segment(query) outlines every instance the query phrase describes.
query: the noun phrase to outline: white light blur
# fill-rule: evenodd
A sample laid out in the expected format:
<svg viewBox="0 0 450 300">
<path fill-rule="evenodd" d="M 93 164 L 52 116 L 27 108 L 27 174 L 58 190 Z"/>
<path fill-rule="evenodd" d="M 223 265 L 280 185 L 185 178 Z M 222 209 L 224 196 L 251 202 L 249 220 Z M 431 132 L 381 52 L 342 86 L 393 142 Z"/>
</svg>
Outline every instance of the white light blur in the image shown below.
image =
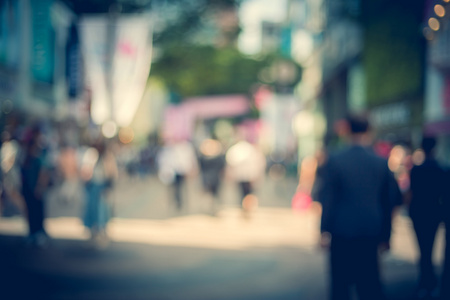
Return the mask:
<svg viewBox="0 0 450 300">
<path fill-rule="evenodd" d="M 227 152 L 226 156 L 226 160 L 229 165 L 234 166 L 238 165 L 247 159 L 253 152 L 253 146 L 248 143 L 244 141 L 241 141 L 230 148 Z"/>
<path fill-rule="evenodd" d="M 293 118 L 292 125 L 294 133 L 295 133 L 300 136 L 304 136 L 312 134 L 314 131 L 314 117 L 310 112 L 304 111 L 300 111 L 302 112 L 297 113 L 295 117 Z"/>
<path fill-rule="evenodd" d="M 115 136 L 117 134 L 118 128 L 116 123 L 112 121 L 106 121 L 102 126 L 102 132 L 103 136 L 107 138 L 111 138 Z"/>
<path fill-rule="evenodd" d="M 83 18 L 80 22 L 82 46 L 87 76 L 92 93 L 92 99 L 91 112 L 94 123 L 101 124 L 112 119 L 121 127 L 126 127 L 130 125 L 135 115 L 143 96 L 146 86 L 151 63 L 152 51 L 151 36 L 152 32 L 151 21 L 151 16 L 145 15 L 121 16 L 116 22 L 116 37 L 114 41 L 107 39 L 109 22 L 108 15 L 97 15 Z M 108 60 L 110 48 L 114 49 L 112 58 Z"/>
<path fill-rule="evenodd" d="M 249 0 L 242 2 L 240 10 L 240 18 L 242 26 L 242 31 L 239 37 L 238 44 L 239 48 L 243 53 L 250 54 L 257 54 L 261 49 L 261 21 L 264 20 L 275 22 L 281 22 L 286 17 L 286 0 L 279 0 L 275 1 L 271 0 Z"/>
</svg>

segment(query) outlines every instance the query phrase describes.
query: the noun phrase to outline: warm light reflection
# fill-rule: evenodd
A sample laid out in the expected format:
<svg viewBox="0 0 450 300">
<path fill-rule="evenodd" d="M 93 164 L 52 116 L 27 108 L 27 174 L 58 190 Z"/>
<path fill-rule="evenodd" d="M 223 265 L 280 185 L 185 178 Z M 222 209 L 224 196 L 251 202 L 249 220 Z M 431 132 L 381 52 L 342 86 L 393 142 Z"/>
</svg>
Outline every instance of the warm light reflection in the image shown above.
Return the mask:
<svg viewBox="0 0 450 300">
<path fill-rule="evenodd" d="M 258 206 L 259 201 L 258 200 L 257 196 L 252 194 L 250 194 L 245 196 L 242 202 L 242 208 L 247 211 L 250 211 L 256 209 Z"/>
<path fill-rule="evenodd" d="M 320 205 L 313 203 L 313 209 L 297 213 L 288 208 L 260 208 L 248 219 L 243 219 L 241 209 L 227 209 L 220 212 L 219 219 L 205 215 L 194 215 L 163 220 L 135 219 L 124 219 L 116 218 L 112 219 L 108 226 L 108 234 L 113 243 L 133 243 L 154 246 L 188 247 L 209 249 L 230 250 L 243 250 L 254 247 L 292 247 L 306 249 L 310 251 L 317 251 L 317 239 L 319 234 L 320 210 Z M 393 222 L 393 234 L 391 240 L 391 252 L 393 256 L 412 262 L 417 261 L 417 250 L 415 238 L 411 231 L 410 219 L 399 216 Z M 84 242 L 88 242 L 89 237 L 82 222 L 79 218 L 65 217 L 63 218 L 47 218 L 45 224 L 47 231 L 52 239 L 77 240 Z M 23 218 L 16 217 L 14 218 L 0 218 L 0 231 L 1 235 L 27 236 L 27 224 Z M 443 236 L 442 231 L 438 236 Z M 437 256 L 438 260 L 443 258 Z"/>
<path fill-rule="evenodd" d="M 389 169 L 393 172 L 397 172 L 400 167 L 401 166 L 406 155 L 406 153 L 405 149 L 401 146 L 397 145 L 391 151 L 388 162 Z"/>
<path fill-rule="evenodd" d="M 442 17 L 444 17 L 446 12 L 444 7 L 442 5 L 438 4 L 434 6 L 434 10 L 437 16 Z"/>
<path fill-rule="evenodd" d="M 200 151 L 203 155 L 212 157 L 215 156 L 219 155 L 222 151 L 222 146 L 219 141 L 211 139 L 207 139 L 203 141 L 200 146 Z"/>
<path fill-rule="evenodd" d="M 438 31 L 440 27 L 440 25 L 439 21 L 435 18 L 431 18 L 428 20 L 428 24 L 431 29 L 435 31 Z"/>
<path fill-rule="evenodd" d="M 119 134 L 119 139 L 122 143 L 127 144 L 132 142 L 134 138 L 134 132 L 132 128 L 127 127 L 125 128 L 120 129 Z"/>
<path fill-rule="evenodd" d="M 112 242 L 119 242 L 182 247 L 192 247 L 212 249 L 241 250 L 254 247 L 293 247 L 315 249 L 318 234 L 319 222 L 319 215 L 314 213 L 303 213 L 300 217 L 289 208 L 260 208 L 252 213 L 250 218 L 242 218 L 242 208 L 230 208 L 220 211 L 218 218 L 205 215 L 194 215 L 172 218 L 164 220 L 136 219 L 126 219 L 116 218 L 112 219 L 107 228 L 108 234 Z M 80 219 L 66 217 L 64 218 L 47 218 L 45 225 L 50 237 L 56 239 L 66 239 L 87 241 L 89 237 Z M 2 218 L 0 222 L 0 233 L 6 235 L 16 235 L 25 236 L 27 232 L 26 221 L 22 218 Z"/>
<path fill-rule="evenodd" d="M 424 162 L 425 158 L 425 154 L 423 150 L 421 149 L 417 149 L 412 155 L 412 160 L 415 166 L 416 165 L 420 165 Z"/>
<path fill-rule="evenodd" d="M 301 190 L 310 194 L 312 190 L 314 184 L 318 162 L 316 158 L 312 156 L 309 156 L 304 158 L 300 166 L 300 170 L 299 187 Z"/>
</svg>

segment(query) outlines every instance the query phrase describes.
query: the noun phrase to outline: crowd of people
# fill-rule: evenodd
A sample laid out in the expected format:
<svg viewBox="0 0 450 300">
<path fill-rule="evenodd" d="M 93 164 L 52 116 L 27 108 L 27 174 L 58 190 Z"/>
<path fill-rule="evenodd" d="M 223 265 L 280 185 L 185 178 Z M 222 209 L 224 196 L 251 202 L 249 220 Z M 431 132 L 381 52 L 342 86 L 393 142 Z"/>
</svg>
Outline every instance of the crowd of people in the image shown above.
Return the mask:
<svg viewBox="0 0 450 300">
<path fill-rule="evenodd" d="M 45 246 L 49 240 L 44 224 L 45 214 L 45 206 L 50 190 L 60 203 L 67 204 L 81 198 L 83 203 L 80 217 L 89 233 L 94 245 L 103 247 L 108 244 L 107 225 L 112 213 L 111 192 L 120 174 L 127 177 L 155 175 L 171 189 L 174 206 L 179 212 L 185 208 L 184 189 L 186 177 L 200 175 L 203 192 L 212 198 L 211 214 L 216 215 L 220 206 L 220 197 L 219 192 L 222 182 L 226 177 L 236 181 L 242 191 L 241 202 L 237 201 L 244 211 L 249 211 L 257 204 L 252 185 L 265 173 L 265 157 L 256 145 L 243 139 L 236 141 L 236 145 L 227 148 L 223 142 L 211 137 L 205 138 L 196 145 L 186 138 L 168 138 L 161 142 L 157 139 L 150 139 L 148 145 L 139 150 L 131 145 L 125 145 L 114 139 L 107 139 L 102 136 L 100 131 L 92 128 L 84 135 L 80 131 L 75 138 L 68 139 L 67 130 L 57 130 L 59 126 L 49 126 L 42 120 L 25 126 L 7 127 L 3 133 L 1 152 L 2 170 L 0 212 L 3 216 L 18 214 L 23 215 L 28 222 L 28 231 L 27 244 L 38 246 Z"/>
<path fill-rule="evenodd" d="M 197 146 L 185 139 L 169 139 L 161 148 L 158 154 L 158 174 L 160 179 L 172 187 L 173 196 L 176 206 L 180 211 L 183 207 L 183 195 L 182 188 L 186 177 L 200 174 L 203 191 L 211 197 L 213 202 L 212 214 L 216 213 L 220 204 L 220 197 L 219 192 L 222 182 L 226 179 L 234 181 L 239 187 L 240 193 L 240 198 L 236 201 L 246 214 L 257 206 L 257 199 L 254 193 L 254 184 L 263 178 L 266 168 L 266 158 L 259 147 L 245 138 L 241 137 L 236 140 L 230 147 L 226 147 L 224 143 L 217 139 L 213 138 L 205 138 Z"/>
<path fill-rule="evenodd" d="M 28 235 L 26 239 L 26 245 L 44 247 L 49 243 L 49 237 L 44 227 L 46 201 L 50 190 L 57 189 L 59 201 L 66 203 L 70 202 L 75 197 L 81 197 L 85 199 L 84 208 L 80 217 L 91 234 L 91 238 L 97 245 L 106 244 L 105 228 L 109 218 L 109 211 L 107 195 L 118 176 L 117 163 L 106 140 L 101 135 L 95 134 L 83 139 L 70 140 L 66 131 L 59 131 L 44 121 L 36 121 L 26 125 L 6 127 L 2 134 L 1 155 L 1 192 L 0 211 L 3 216 L 21 214 L 26 218 L 28 226 Z"/>
<path fill-rule="evenodd" d="M 449 171 L 435 158 L 437 140 L 434 136 L 425 134 L 419 149 L 412 154 L 399 145 L 391 147 L 388 152 L 374 146 L 373 137 L 368 119 L 362 115 L 349 115 L 344 121 L 347 129 L 342 137 L 345 142 L 337 149 L 328 152 L 317 169 L 313 197 L 322 204 L 320 245 L 329 250 L 330 292 L 330 299 L 335 300 L 351 299 L 351 288 L 355 287 L 359 299 L 386 300 L 381 281 L 379 258 L 380 254 L 390 249 L 390 238 L 393 219 L 403 206 L 410 215 L 418 246 L 418 280 L 415 295 L 416 299 L 450 299 L 450 190 L 447 186 Z M 436 235 L 441 222 L 446 226 L 446 244 L 441 278 L 437 275 L 433 261 L 433 248 Z"/>
<path fill-rule="evenodd" d="M 393 217 L 401 206 L 407 208 L 417 240 L 419 255 L 418 265 L 419 275 L 416 294 L 418 298 L 437 297 L 450 300 L 450 246 L 446 247 L 442 277 L 436 274 L 432 259 L 435 236 L 441 223 L 450 225 L 450 191 L 447 187 L 450 172 L 435 158 L 437 139 L 431 136 L 424 136 L 419 150 L 409 156 L 400 148 L 394 147 L 385 152 L 374 146 L 367 119 L 360 116 L 349 116 L 346 120 L 348 130 L 345 135 L 346 145 L 340 144 L 338 151 L 322 152 L 317 159 L 305 158 L 301 164 L 298 193 L 321 204 L 321 232 L 320 245 L 330 251 L 330 299 L 350 300 L 351 288 L 354 284 L 360 299 L 383 300 L 384 296 L 379 267 L 379 255 L 390 248 L 390 236 Z M 45 122 L 35 122 L 18 130 L 6 129 L 1 136 L 1 214 L 5 215 L 14 210 L 26 217 L 28 228 L 27 244 L 42 247 L 50 240 L 44 227 L 46 194 L 57 185 L 59 201 L 70 202 L 72 198 L 83 196 L 83 210 L 80 216 L 95 246 L 103 247 L 108 244 L 107 225 L 111 215 L 110 193 L 122 172 L 130 175 L 152 173 L 171 188 L 173 203 L 177 210 L 182 210 L 185 204 L 183 188 L 187 177 L 199 174 L 204 192 L 210 196 L 213 204 L 212 213 L 216 213 L 220 203 L 219 191 L 224 178 L 232 179 L 240 189 L 240 195 L 236 202 L 245 214 L 257 206 L 258 200 L 254 193 L 254 184 L 263 177 L 267 168 L 267 158 L 258 146 L 247 137 L 239 135 L 228 145 L 210 135 L 196 144 L 184 138 L 168 138 L 162 143 L 155 140 L 138 153 L 131 147 L 121 149 L 120 142 L 105 139 L 99 131 L 92 130 L 85 136 L 70 140 L 67 133 L 57 134 L 46 127 Z M 450 230 L 446 230 L 446 240 L 450 241 Z M 134 165 L 135 157 L 140 157 L 140 162 Z"/>
</svg>

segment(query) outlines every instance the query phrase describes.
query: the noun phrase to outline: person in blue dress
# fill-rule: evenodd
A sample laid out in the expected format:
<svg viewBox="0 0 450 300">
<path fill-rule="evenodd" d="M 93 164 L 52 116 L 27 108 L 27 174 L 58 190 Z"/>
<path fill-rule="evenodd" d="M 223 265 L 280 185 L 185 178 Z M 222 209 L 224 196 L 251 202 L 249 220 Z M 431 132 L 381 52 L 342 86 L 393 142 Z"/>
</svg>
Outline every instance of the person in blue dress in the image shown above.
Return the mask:
<svg viewBox="0 0 450 300">
<path fill-rule="evenodd" d="M 87 149 L 83 157 L 81 172 L 81 176 L 84 182 L 86 200 L 83 220 L 85 226 L 89 229 L 92 241 L 103 246 L 107 241 L 106 227 L 111 216 L 111 205 L 108 200 L 108 194 L 113 187 L 113 183 L 116 179 L 118 175 L 117 167 L 115 159 L 113 155 L 107 148 L 103 140 L 98 140 L 91 148 Z"/>
</svg>

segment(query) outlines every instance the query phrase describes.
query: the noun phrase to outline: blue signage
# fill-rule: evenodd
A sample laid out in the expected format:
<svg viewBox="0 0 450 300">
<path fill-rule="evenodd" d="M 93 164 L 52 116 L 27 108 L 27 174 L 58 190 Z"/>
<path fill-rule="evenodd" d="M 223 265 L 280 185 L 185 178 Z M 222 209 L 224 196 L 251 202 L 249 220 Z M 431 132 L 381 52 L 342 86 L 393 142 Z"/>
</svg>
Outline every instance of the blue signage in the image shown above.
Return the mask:
<svg viewBox="0 0 450 300">
<path fill-rule="evenodd" d="M 33 77 L 35 80 L 49 83 L 53 82 L 54 68 L 54 49 L 55 41 L 54 43 L 55 36 L 51 22 L 51 7 L 54 0 L 32 0 L 31 3 L 32 27 L 31 68 Z"/>
</svg>

